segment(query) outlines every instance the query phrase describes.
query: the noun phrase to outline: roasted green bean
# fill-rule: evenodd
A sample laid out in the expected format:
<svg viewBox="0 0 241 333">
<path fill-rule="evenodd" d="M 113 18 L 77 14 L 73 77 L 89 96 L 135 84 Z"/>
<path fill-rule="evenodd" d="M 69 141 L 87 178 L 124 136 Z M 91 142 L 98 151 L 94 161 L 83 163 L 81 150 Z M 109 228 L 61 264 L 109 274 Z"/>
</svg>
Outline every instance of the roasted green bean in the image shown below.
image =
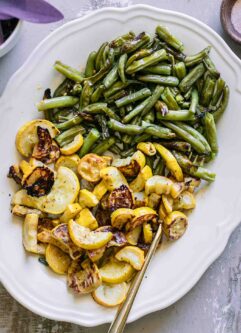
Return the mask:
<svg viewBox="0 0 241 333">
<path fill-rule="evenodd" d="M 188 110 L 184 110 L 172 111 L 170 109 L 166 115 L 162 115 L 159 111 L 159 113 L 157 113 L 157 119 L 161 120 L 176 121 L 186 121 L 195 120 L 195 117 L 193 113 Z"/>
<path fill-rule="evenodd" d="M 180 90 L 185 93 L 189 90 L 200 77 L 202 77 L 205 71 L 205 68 L 203 64 L 201 63 L 195 67 L 188 73 L 186 77 L 183 78 L 179 85 Z"/>
<path fill-rule="evenodd" d="M 95 90 L 91 96 L 91 103 L 95 103 L 99 101 L 105 89 L 104 85 L 102 84 L 100 84 Z"/>
<path fill-rule="evenodd" d="M 169 129 L 164 127 L 163 127 L 153 124 L 147 123 L 149 122 L 142 121 L 142 124 L 143 128 L 145 127 L 144 131 L 145 133 L 150 135 L 153 136 L 163 139 L 171 139 L 176 137 L 175 133 Z"/>
<path fill-rule="evenodd" d="M 118 66 L 118 72 L 121 80 L 124 84 L 126 81 L 125 72 L 125 68 L 127 60 L 127 55 L 126 53 L 122 55 L 121 55 L 119 59 Z"/>
<path fill-rule="evenodd" d="M 85 107 L 90 104 L 91 100 L 91 97 L 93 93 L 93 89 L 94 89 L 92 85 L 91 85 L 89 81 L 85 81 L 82 92 L 80 98 L 79 105 L 79 109 L 80 111 Z"/>
<path fill-rule="evenodd" d="M 85 71 L 85 77 L 89 77 L 93 75 L 95 72 L 95 61 L 97 53 L 94 51 L 90 53 L 87 60 Z"/>
<path fill-rule="evenodd" d="M 133 40 L 135 37 L 135 33 L 131 31 L 129 32 L 128 33 L 118 37 L 112 41 L 110 43 L 110 47 L 115 48 L 117 48 L 123 45 L 126 41 Z"/>
<path fill-rule="evenodd" d="M 139 60 L 137 60 L 131 63 L 126 69 L 126 73 L 128 74 L 132 74 L 145 68 L 152 65 L 158 63 L 156 62 L 162 61 L 167 59 L 167 55 L 165 50 L 163 49 L 162 49 L 155 52 L 150 55 Z"/>
<path fill-rule="evenodd" d="M 165 164 L 163 159 L 159 156 L 158 157 L 154 163 L 155 163 L 154 169 L 153 172 L 154 175 L 163 175 L 165 168 Z"/>
<path fill-rule="evenodd" d="M 192 114 L 195 114 L 196 112 L 197 106 L 199 101 L 199 97 L 198 92 L 196 89 L 193 89 L 191 93 L 191 102 L 189 110 Z"/>
<path fill-rule="evenodd" d="M 218 78 L 220 77 L 220 73 L 217 70 L 214 64 L 208 55 L 203 61 L 206 67 L 212 76 L 217 79 Z"/>
<path fill-rule="evenodd" d="M 174 65 L 174 70 L 179 80 L 182 80 L 186 75 L 186 67 L 184 62 L 179 62 Z"/>
<path fill-rule="evenodd" d="M 216 175 L 210 171 L 202 167 L 194 165 L 187 157 L 175 151 L 173 151 L 173 153 L 178 162 L 178 163 L 184 171 L 194 177 L 206 180 L 207 181 L 211 182 L 215 180 Z"/>
<path fill-rule="evenodd" d="M 136 52 L 128 58 L 128 59 L 126 63 L 126 67 L 128 67 L 135 61 L 139 59 L 141 59 L 148 56 L 152 54 L 153 50 L 151 49 L 142 49 Z"/>
<path fill-rule="evenodd" d="M 209 76 L 207 76 L 206 80 L 205 80 L 201 95 L 200 102 L 200 104 L 204 106 L 208 106 L 210 102 L 213 95 L 215 84 L 215 80 L 213 79 Z"/>
<path fill-rule="evenodd" d="M 54 125 L 58 128 L 58 129 L 62 131 L 62 130 L 66 130 L 76 125 L 78 125 L 82 122 L 83 118 L 79 115 L 78 115 L 74 117 L 73 117 L 70 119 L 64 122 L 57 124 Z"/>
<path fill-rule="evenodd" d="M 162 100 L 164 101 L 168 108 L 168 109 L 175 110 L 179 110 L 180 108 L 174 96 L 171 91 L 168 87 L 166 87 L 163 92 L 161 96 Z"/>
<path fill-rule="evenodd" d="M 147 106 L 151 100 L 151 99 L 150 95 L 149 97 L 136 106 L 135 108 L 122 119 L 122 122 L 125 124 L 130 122 L 134 117 L 138 115 L 144 110 L 145 106 Z"/>
<path fill-rule="evenodd" d="M 108 150 L 111 146 L 115 144 L 116 140 L 114 137 L 111 137 L 109 138 L 105 140 L 104 140 L 97 145 L 92 151 L 92 153 L 94 153 L 98 155 L 101 155 Z"/>
<path fill-rule="evenodd" d="M 203 61 L 203 60 L 209 53 L 211 49 L 211 47 L 209 46 L 207 47 L 198 53 L 194 55 L 188 56 L 185 59 L 185 64 L 187 67 L 192 66 L 198 64 Z"/>
<path fill-rule="evenodd" d="M 163 142 L 163 140 L 161 144 L 165 147 L 171 150 L 176 150 L 182 152 L 187 153 L 191 152 L 191 146 L 188 142 L 182 141 L 171 141 Z"/>
<path fill-rule="evenodd" d="M 43 111 L 56 108 L 60 108 L 71 107 L 77 104 L 79 100 L 79 98 L 71 96 L 59 96 L 61 97 L 56 97 L 49 99 L 45 99 L 36 104 L 39 111 Z"/>
<path fill-rule="evenodd" d="M 103 139 L 106 139 L 110 137 L 109 130 L 107 125 L 107 121 L 106 117 L 102 114 L 97 114 L 95 117 L 95 118 L 99 124 L 101 128 L 101 131 Z"/>
<path fill-rule="evenodd" d="M 154 123 L 155 119 L 155 114 L 153 110 L 149 111 L 143 118 L 143 119 L 145 122 Z"/>
<path fill-rule="evenodd" d="M 172 71 L 171 66 L 166 64 L 159 64 L 157 65 L 149 66 L 143 69 L 142 72 L 145 73 L 156 74 L 170 76 Z"/>
<path fill-rule="evenodd" d="M 211 148 L 206 139 L 201 133 L 192 127 L 186 124 L 182 123 L 178 123 L 177 125 L 181 128 L 186 131 L 202 143 L 206 150 L 206 154 L 207 153 L 211 152 Z"/>
<path fill-rule="evenodd" d="M 115 101 L 116 106 L 120 108 L 121 107 L 132 103 L 145 98 L 151 95 L 151 93 L 150 89 L 146 88 L 144 88 L 140 90 L 129 95 L 122 97 L 122 98 Z"/>
<path fill-rule="evenodd" d="M 120 154 L 122 158 L 125 158 L 132 155 L 134 152 L 135 154 L 136 149 L 133 147 L 131 148 L 130 148 L 127 150 L 121 152 Z"/>
<path fill-rule="evenodd" d="M 133 145 L 134 144 L 141 142 L 144 142 L 150 139 L 151 137 L 151 135 L 146 133 L 144 133 L 135 137 Z"/>
<path fill-rule="evenodd" d="M 109 44 L 106 42 L 104 42 L 100 47 L 95 57 L 95 67 L 96 71 L 99 71 L 101 69 L 102 61 L 103 54 L 105 47 Z"/>
<path fill-rule="evenodd" d="M 215 122 L 217 122 L 222 114 L 223 114 L 228 104 L 229 98 L 229 89 L 227 85 L 224 87 L 222 101 L 220 106 L 218 108 L 213 114 Z"/>
<path fill-rule="evenodd" d="M 150 41 L 150 35 L 144 32 L 142 32 L 132 40 L 125 43 L 123 45 L 121 48 L 121 52 L 123 53 L 127 53 L 127 54 L 135 51 L 141 47 L 146 44 Z"/>
<path fill-rule="evenodd" d="M 88 153 L 91 149 L 95 142 L 100 138 L 100 134 L 98 130 L 94 128 L 90 130 L 90 131 L 86 137 L 85 139 L 84 137 L 84 142 L 80 150 L 79 155 L 81 157 L 82 157 Z"/>
<path fill-rule="evenodd" d="M 165 27 L 160 25 L 156 27 L 156 32 L 159 38 L 178 51 L 183 51 L 184 47 L 183 43 L 170 33 L 170 31 Z"/>
<path fill-rule="evenodd" d="M 107 99 L 111 96 L 127 87 L 132 81 L 129 80 L 123 83 L 122 81 L 117 81 L 117 82 L 112 85 L 114 86 L 112 86 L 104 92 L 104 97 Z"/>
<path fill-rule="evenodd" d="M 155 84 L 159 84 L 165 86 L 178 86 L 179 82 L 179 80 L 177 77 L 171 76 L 164 76 L 152 74 L 144 74 L 146 75 L 141 75 L 137 77 L 137 79 L 143 82 L 153 83 Z"/>
<path fill-rule="evenodd" d="M 75 82 L 67 78 L 54 90 L 53 97 L 58 97 L 63 96 L 70 95 L 70 91 L 71 91 L 73 87 Z"/>
<path fill-rule="evenodd" d="M 173 123 L 169 122 L 162 122 L 162 124 L 170 129 L 174 132 L 175 132 L 177 136 L 191 144 L 192 147 L 199 153 L 206 153 L 206 151 L 205 147 L 202 142 L 186 131 L 179 126 Z"/>
<path fill-rule="evenodd" d="M 211 148 L 213 153 L 215 154 L 218 152 L 218 148 L 217 135 L 216 127 L 213 115 L 210 113 L 206 113 L 203 122 L 204 122 L 205 132 L 207 139 L 208 142 Z"/>
<path fill-rule="evenodd" d="M 221 78 L 219 78 L 216 82 L 213 95 L 210 103 L 212 107 L 213 106 L 216 106 L 223 92 L 224 87 L 225 85 L 225 81 Z"/>
<path fill-rule="evenodd" d="M 84 134 L 85 133 L 85 129 L 82 126 L 78 125 L 67 130 L 60 134 L 56 137 L 55 136 L 55 140 L 60 146 L 61 147 L 68 143 L 72 141 L 76 135 L 80 134 Z"/>
<path fill-rule="evenodd" d="M 104 113 L 111 118 L 118 120 L 119 120 L 119 118 L 117 114 L 109 108 L 108 109 L 107 103 L 102 103 L 98 102 L 100 103 L 94 103 L 89 105 L 84 108 L 83 109 L 82 111 L 86 113 L 94 114 L 99 113 Z"/>
<path fill-rule="evenodd" d="M 159 99 L 164 90 L 164 87 L 157 85 L 154 90 L 152 94 L 149 98 L 150 98 L 146 104 L 144 106 L 141 112 L 141 117 L 144 117 L 154 106 Z"/>
<path fill-rule="evenodd" d="M 83 76 L 81 72 L 71 67 L 64 64 L 59 61 L 56 61 L 54 67 L 55 69 L 66 77 L 76 82 L 81 82 L 84 80 Z"/>
<path fill-rule="evenodd" d="M 108 125 L 111 130 L 130 135 L 135 135 L 140 134 L 144 132 L 146 127 L 144 126 L 140 126 L 131 124 L 125 125 L 120 122 L 117 121 L 113 119 L 112 118 L 109 122 L 108 120 Z"/>
<path fill-rule="evenodd" d="M 103 81 L 103 83 L 106 89 L 110 88 L 118 79 L 118 64 L 115 64 L 113 67 L 106 76 Z"/>
</svg>

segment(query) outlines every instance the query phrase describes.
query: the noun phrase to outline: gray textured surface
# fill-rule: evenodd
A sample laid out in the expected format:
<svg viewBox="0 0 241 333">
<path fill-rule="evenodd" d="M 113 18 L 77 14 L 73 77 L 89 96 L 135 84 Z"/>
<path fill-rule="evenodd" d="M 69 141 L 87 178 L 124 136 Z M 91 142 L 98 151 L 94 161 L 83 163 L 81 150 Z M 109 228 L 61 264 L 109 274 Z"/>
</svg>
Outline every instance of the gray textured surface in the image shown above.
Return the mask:
<svg viewBox="0 0 241 333">
<path fill-rule="evenodd" d="M 216 262 L 211 266 L 192 290 L 178 302 L 166 309 L 147 316 L 127 326 L 125 332 L 130 333 L 139 333 L 143 332 L 160 333 L 241 333 L 241 250 L 240 246 L 241 238 L 241 227 L 238 227 L 232 235 L 224 252 Z M 219 9 L 221 0 L 146 0 L 142 1 L 114 0 L 52 0 L 51 2 L 60 8 L 66 16 L 65 21 L 73 19 L 77 16 L 100 7 L 109 6 L 124 6 L 128 4 L 144 3 L 167 9 L 171 9 L 186 13 L 203 21 L 219 33 L 228 43 L 238 56 L 241 56 L 241 48 L 223 34 L 219 18 Z M 7 333 L 88 333 L 103 333 L 107 331 L 107 326 L 89 329 L 69 324 L 51 321 L 34 314 L 24 308 L 11 298 L 0 284 L 0 333 Z M 23 63 L 28 55 L 39 42 L 50 32 L 62 23 L 57 23 L 44 26 L 25 24 L 23 30 L 20 41 L 12 52 L 0 60 L 0 92 L 1 94 L 8 79 Z"/>
</svg>

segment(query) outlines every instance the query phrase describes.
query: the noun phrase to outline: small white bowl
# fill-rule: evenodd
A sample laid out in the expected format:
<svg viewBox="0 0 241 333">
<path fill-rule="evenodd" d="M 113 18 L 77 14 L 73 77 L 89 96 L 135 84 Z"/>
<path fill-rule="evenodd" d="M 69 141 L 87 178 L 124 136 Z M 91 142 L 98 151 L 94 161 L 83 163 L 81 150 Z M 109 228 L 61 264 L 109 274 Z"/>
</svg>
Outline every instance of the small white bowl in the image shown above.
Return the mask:
<svg viewBox="0 0 241 333">
<path fill-rule="evenodd" d="M 22 29 L 22 22 L 23 21 L 19 20 L 15 28 L 11 34 L 7 39 L 1 46 L 0 44 L 0 57 L 2 57 L 12 49 L 16 44 L 19 38 L 21 29 Z"/>
</svg>

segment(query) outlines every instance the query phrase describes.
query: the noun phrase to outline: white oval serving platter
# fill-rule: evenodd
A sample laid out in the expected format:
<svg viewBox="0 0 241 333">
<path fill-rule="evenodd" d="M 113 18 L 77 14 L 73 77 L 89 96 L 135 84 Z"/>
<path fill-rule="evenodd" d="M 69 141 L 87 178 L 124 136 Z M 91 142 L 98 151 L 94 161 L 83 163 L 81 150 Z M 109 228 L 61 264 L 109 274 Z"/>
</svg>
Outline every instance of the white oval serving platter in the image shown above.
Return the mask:
<svg viewBox="0 0 241 333">
<path fill-rule="evenodd" d="M 22 246 L 21 233 L 21 220 L 10 215 L 10 195 L 14 190 L 13 184 L 6 176 L 10 165 L 19 157 L 16 153 L 14 142 L 17 130 L 23 123 L 39 116 L 34 104 L 41 99 L 45 87 L 55 88 L 62 77 L 53 70 L 53 64 L 57 59 L 76 67 L 83 66 L 90 51 L 97 49 L 102 42 L 110 40 L 130 30 L 137 32 L 145 31 L 153 33 L 158 22 L 165 25 L 185 43 L 185 53 L 192 54 L 207 46 L 212 45 L 211 56 L 230 88 L 230 100 L 228 108 L 218 125 L 218 134 L 220 150 L 218 157 L 210 167 L 217 173 L 216 181 L 201 191 L 197 197 L 197 208 L 190 214 L 189 227 L 183 238 L 169 245 L 163 245 L 158 251 L 150 265 L 129 317 L 129 323 L 151 312 L 165 308 L 179 299 L 193 287 L 208 267 L 222 252 L 232 231 L 239 224 L 241 215 L 241 176 L 240 172 L 241 158 L 241 113 L 240 109 L 241 93 L 241 62 L 217 33 L 204 24 L 184 14 L 159 9 L 143 5 L 139 5 L 121 9 L 111 8 L 99 10 L 89 15 L 64 25 L 49 35 L 33 52 L 22 67 L 11 78 L 0 101 L 1 109 L 0 137 L 1 165 L 0 190 L 0 280 L 12 296 L 30 310 L 40 315 L 56 320 L 70 322 L 86 326 L 93 326 L 109 322 L 113 319 L 116 309 L 106 309 L 95 303 L 90 296 L 77 297 L 68 291 L 65 278 L 59 277 L 38 262 L 37 257 L 26 254 Z"/>
</svg>

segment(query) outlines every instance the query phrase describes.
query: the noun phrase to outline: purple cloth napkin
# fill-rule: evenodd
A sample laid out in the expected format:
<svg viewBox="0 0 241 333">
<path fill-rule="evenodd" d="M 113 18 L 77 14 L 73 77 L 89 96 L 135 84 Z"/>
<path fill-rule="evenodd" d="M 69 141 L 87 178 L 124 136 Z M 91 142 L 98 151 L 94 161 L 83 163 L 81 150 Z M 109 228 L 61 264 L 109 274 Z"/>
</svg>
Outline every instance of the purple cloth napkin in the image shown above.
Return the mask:
<svg viewBox="0 0 241 333">
<path fill-rule="evenodd" d="M 27 21 L 35 23 L 48 23 L 58 21 L 64 17 L 62 13 L 50 4 L 43 0 L 0 0 L 0 20 L 9 19 L 15 17 Z"/>
</svg>

